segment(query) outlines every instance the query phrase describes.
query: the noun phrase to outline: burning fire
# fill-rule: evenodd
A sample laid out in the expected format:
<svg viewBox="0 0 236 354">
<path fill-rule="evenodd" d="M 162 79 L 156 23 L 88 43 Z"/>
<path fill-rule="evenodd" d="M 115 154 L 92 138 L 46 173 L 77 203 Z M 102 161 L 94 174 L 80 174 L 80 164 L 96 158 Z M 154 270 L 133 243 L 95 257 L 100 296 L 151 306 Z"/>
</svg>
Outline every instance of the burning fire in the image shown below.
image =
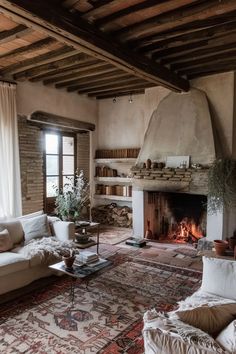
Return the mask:
<svg viewBox="0 0 236 354">
<path fill-rule="evenodd" d="M 189 242 L 192 243 L 196 242 L 201 238 L 204 236 L 200 226 L 199 226 L 192 220 L 187 219 L 189 218 L 184 218 L 182 221 L 176 224 L 175 222 L 174 226 L 172 223 L 171 231 L 168 233 L 167 238 L 175 242 L 181 243 L 185 243 Z"/>
</svg>

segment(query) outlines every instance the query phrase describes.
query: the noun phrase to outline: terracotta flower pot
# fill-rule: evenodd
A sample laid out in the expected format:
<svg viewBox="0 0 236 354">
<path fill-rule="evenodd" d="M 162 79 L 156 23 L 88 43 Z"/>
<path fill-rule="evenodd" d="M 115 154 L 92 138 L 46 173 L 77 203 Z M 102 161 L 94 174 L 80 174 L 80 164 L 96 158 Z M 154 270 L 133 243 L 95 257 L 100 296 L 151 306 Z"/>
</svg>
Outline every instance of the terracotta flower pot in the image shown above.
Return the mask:
<svg viewBox="0 0 236 354">
<path fill-rule="evenodd" d="M 229 248 L 234 251 L 234 249 L 236 245 L 236 237 L 230 237 L 229 240 Z"/>
<path fill-rule="evenodd" d="M 225 255 L 225 252 L 228 247 L 228 241 L 222 240 L 214 240 L 214 244 L 216 255 L 222 256 Z"/>
<path fill-rule="evenodd" d="M 66 268 L 72 268 L 73 264 L 75 260 L 75 256 L 71 256 L 73 257 L 69 256 L 69 257 L 63 256 L 62 258 L 65 264 Z"/>
</svg>

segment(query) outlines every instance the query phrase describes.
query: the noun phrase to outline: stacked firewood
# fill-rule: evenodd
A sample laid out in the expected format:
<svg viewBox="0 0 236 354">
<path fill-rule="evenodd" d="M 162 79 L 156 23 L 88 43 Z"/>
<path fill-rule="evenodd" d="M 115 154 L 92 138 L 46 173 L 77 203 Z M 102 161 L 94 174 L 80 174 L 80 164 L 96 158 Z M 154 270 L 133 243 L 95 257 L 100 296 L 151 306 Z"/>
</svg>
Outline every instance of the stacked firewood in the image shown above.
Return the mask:
<svg viewBox="0 0 236 354">
<path fill-rule="evenodd" d="M 120 227 L 124 227 L 131 228 L 132 226 L 132 208 L 131 208 L 127 206 L 119 206 L 115 203 L 112 203 L 108 205 L 102 205 L 92 208 L 92 217 L 93 221 L 98 222 L 104 225 L 110 225 Z"/>
</svg>

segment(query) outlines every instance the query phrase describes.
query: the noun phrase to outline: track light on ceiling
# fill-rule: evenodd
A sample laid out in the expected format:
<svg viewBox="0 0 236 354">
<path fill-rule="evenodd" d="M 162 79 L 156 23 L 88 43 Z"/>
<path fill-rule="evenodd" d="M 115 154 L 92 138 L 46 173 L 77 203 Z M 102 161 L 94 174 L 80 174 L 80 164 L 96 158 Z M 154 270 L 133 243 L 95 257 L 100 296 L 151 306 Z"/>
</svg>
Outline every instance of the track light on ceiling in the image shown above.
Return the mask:
<svg viewBox="0 0 236 354">
<path fill-rule="evenodd" d="M 129 101 L 129 103 L 132 103 L 133 102 L 132 95 L 132 94 L 130 94 Z"/>
<path fill-rule="evenodd" d="M 116 97 L 113 98 L 113 103 L 116 103 Z"/>
</svg>

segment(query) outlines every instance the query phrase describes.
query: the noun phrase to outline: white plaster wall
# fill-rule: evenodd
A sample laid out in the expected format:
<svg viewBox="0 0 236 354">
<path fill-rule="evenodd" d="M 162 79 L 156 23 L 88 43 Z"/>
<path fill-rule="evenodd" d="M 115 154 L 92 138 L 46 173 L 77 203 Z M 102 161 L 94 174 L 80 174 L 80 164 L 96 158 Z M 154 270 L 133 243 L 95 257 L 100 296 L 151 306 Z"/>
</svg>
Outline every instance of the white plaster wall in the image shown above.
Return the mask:
<svg viewBox="0 0 236 354">
<path fill-rule="evenodd" d="M 225 156 L 231 156 L 233 151 L 233 126 L 234 104 L 234 73 L 232 72 L 225 73 L 216 75 L 208 76 L 196 79 L 191 82 L 191 86 L 198 88 L 202 90 L 206 93 L 209 103 L 210 110 L 212 115 L 212 119 L 218 130 L 220 140 L 222 149 Z"/>
<path fill-rule="evenodd" d="M 64 90 L 58 90 L 51 86 L 46 86 L 40 83 L 22 82 L 24 83 L 18 83 L 17 88 L 17 108 L 18 114 L 29 116 L 33 111 L 39 110 L 86 122 L 97 123 L 97 101 L 84 96 L 80 96 L 76 93 L 69 93 Z"/>
<path fill-rule="evenodd" d="M 161 87 L 148 89 L 145 94 L 132 96 L 133 102 L 129 104 L 129 96 L 119 97 L 116 99 L 116 103 L 113 103 L 113 99 L 108 99 L 99 101 L 98 106 L 98 149 L 107 149 L 140 147 L 142 144 L 145 132 L 147 128 L 151 115 L 158 105 L 161 99 L 169 93 L 169 90 Z"/>
</svg>

